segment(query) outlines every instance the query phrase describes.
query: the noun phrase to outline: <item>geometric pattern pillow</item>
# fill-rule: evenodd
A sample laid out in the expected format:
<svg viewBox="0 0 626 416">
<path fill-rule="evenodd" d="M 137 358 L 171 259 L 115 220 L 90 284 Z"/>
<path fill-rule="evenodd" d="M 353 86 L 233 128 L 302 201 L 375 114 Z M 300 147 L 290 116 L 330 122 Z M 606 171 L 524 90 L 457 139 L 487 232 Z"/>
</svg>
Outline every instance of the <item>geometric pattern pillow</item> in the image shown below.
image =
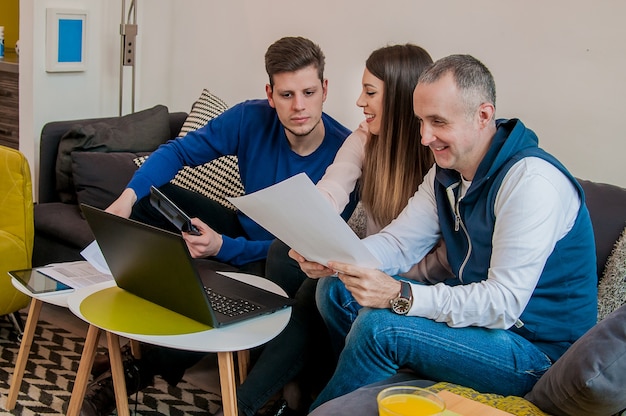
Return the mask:
<svg viewBox="0 0 626 416">
<path fill-rule="evenodd" d="M 170 182 L 181 187 L 197 192 L 216 201 L 226 207 L 234 210 L 236 208 L 224 198 L 242 196 L 244 191 L 241 181 L 236 156 L 225 156 L 195 167 L 184 166 Z M 178 137 L 183 137 L 189 132 L 202 127 L 210 120 L 216 117 L 229 107 L 226 103 L 205 88 L 201 95 L 193 105 L 191 110 L 180 131 Z M 147 157 L 135 158 L 136 165 L 141 166 Z"/>
<path fill-rule="evenodd" d="M 598 321 L 600 321 L 616 309 L 626 303 L 626 227 L 616 242 L 610 255 L 607 260 L 603 275 L 598 286 Z M 624 393 L 626 396 L 626 385 Z"/>
<path fill-rule="evenodd" d="M 469 399 L 498 409 L 517 416 L 550 416 L 531 402 L 523 398 L 515 396 L 506 396 L 490 393 L 482 393 L 470 388 L 446 382 L 442 382 L 432 385 L 426 389 L 437 392 L 445 390 Z"/>
</svg>

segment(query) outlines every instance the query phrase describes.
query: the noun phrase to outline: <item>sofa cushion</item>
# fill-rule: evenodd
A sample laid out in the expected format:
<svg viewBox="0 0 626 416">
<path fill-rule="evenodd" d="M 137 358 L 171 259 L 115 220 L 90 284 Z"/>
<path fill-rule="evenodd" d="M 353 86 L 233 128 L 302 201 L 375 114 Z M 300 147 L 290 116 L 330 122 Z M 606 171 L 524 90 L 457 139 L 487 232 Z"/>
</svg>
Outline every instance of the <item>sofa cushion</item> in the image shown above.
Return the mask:
<svg viewBox="0 0 626 416">
<path fill-rule="evenodd" d="M 147 153 L 113 152 L 76 152 L 71 152 L 73 182 L 75 186 L 78 203 L 84 203 L 105 210 L 120 194 L 128 183 L 137 168 L 134 159 Z"/>
<path fill-rule="evenodd" d="M 69 130 L 61 139 L 58 148 L 55 171 L 56 175 L 56 188 L 62 202 L 75 203 L 77 199 L 73 182 L 71 153 L 75 151 L 108 152 L 112 151 L 129 152 L 149 152 L 154 150 L 162 143 L 170 138 L 169 115 L 167 107 L 158 105 L 152 108 L 103 122 L 96 122 L 84 125 L 77 125 Z"/>
<path fill-rule="evenodd" d="M 82 218 L 79 206 L 75 204 L 70 204 L 59 202 L 51 202 L 53 203 L 35 204 L 34 211 L 35 228 L 38 235 L 46 235 L 53 236 L 57 239 L 68 243 L 79 249 L 83 249 L 94 240 L 93 234 L 87 222 Z"/>
<path fill-rule="evenodd" d="M 320 416 L 341 415 L 345 413 L 346 409 L 350 409 L 350 412 L 360 416 L 371 416 L 378 415 L 377 398 L 377 394 L 385 388 L 393 386 L 407 385 L 427 388 L 435 384 L 433 381 L 416 379 L 412 373 L 397 373 L 397 374 L 385 380 L 367 385 L 347 394 L 326 402 L 322 404 L 311 412 L 309 416 Z"/>
<path fill-rule="evenodd" d="M 236 156 L 224 156 L 217 159 L 196 167 L 184 166 L 172 180 L 171 183 L 199 193 L 218 202 L 224 206 L 234 210 L 234 206 L 224 198 L 243 195 L 244 191 L 240 178 Z M 198 99 L 193 105 L 191 110 L 181 129 L 179 137 L 183 137 L 189 132 L 202 127 L 210 120 L 220 114 L 228 108 L 227 104 L 205 88 Z M 135 162 L 140 166 L 146 158 L 138 158 Z"/>
<path fill-rule="evenodd" d="M 188 132 L 197 130 L 207 124 L 208 121 L 216 117 L 226 110 L 228 106 L 223 100 L 213 94 L 207 89 L 204 88 L 199 98 L 193 104 L 191 110 L 184 123 L 177 137 L 184 137 Z"/>
<path fill-rule="evenodd" d="M 445 390 L 467 398 L 518 416 L 548 416 L 531 403 L 522 398 L 513 396 L 503 396 L 495 394 L 485 394 L 469 388 L 450 383 L 442 382 L 436 383 L 432 381 L 416 379 L 415 374 L 400 372 L 385 380 L 362 387 L 354 391 L 322 404 L 311 412 L 309 416 L 320 416 L 341 415 L 345 414 L 347 408 L 352 413 L 362 416 L 371 416 L 378 415 L 378 411 L 376 399 L 378 393 L 388 387 L 405 385 L 421 387 L 436 392 Z"/>
<path fill-rule="evenodd" d="M 602 320 L 609 314 L 622 305 L 626 303 L 626 228 L 624 228 L 620 237 L 616 243 L 606 265 L 603 276 L 598 287 L 598 321 Z"/>
<path fill-rule="evenodd" d="M 559 416 L 569 416 L 612 415 L 626 408 L 626 395 L 623 390 L 626 385 L 626 316 L 626 306 L 625 304 L 597 324 L 571 346 L 567 351 L 539 380 L 525 398 L 535 404 L 546 412 Z"/>
</svg>

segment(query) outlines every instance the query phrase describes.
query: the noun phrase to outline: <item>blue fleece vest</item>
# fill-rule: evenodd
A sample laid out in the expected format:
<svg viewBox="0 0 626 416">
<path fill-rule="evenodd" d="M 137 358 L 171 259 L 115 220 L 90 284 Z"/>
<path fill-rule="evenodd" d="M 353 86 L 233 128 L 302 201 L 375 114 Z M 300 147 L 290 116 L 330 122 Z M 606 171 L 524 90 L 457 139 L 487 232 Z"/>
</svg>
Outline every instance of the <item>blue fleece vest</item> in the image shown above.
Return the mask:
<svg viewBox="0 0 626 416">
<path fill-rule="evenodd" d="M 553 361 L 560 357 L 568 347 L 596 323 L 597 311 L 597 280 L 594 235 L 588 210 L 584 202 L 584 193 L 578 182 L 558 160 L 538 147 L 538 139 L 532 130 L 526 128 L 520 120 L 498 120 L 498 128 L 488 152 L 479 167 L 470 187 L 458 205 L 458 218 L 450 201 L 457 202 L 461 179 L 459 173 L 453 170 L 438 168 L 435 183 L 435 190 L 442 233 L 446 243 L 448 259 L 457 279 L 446 282 L 451 285 L 464 284 L 486 280 L 492 252 L 492 238 L 496 219 L 494 212 L 495 200 L 502 181 L 509 170 L 515 163 L 526 157 L 539 157 L 551 163 L 567 176 L 577 188 L 582 202 L 574 226 L 567 235 L 558 242 L 548 259 L 531 299 L 519 319 L 517 324 L 510 329 L 537 345 Z"/>
</svg>

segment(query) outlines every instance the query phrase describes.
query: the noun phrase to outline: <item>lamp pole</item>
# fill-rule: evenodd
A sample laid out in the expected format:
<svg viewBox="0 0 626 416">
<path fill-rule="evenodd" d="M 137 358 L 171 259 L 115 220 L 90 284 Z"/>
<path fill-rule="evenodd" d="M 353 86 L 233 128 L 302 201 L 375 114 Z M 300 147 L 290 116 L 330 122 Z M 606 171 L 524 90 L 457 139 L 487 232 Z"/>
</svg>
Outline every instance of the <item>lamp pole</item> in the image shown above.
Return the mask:
<svg viewBox="0 0 626 416">
<path fill-rule="evenodd" d="M 123 111 L 124 73 L 124 66 L 132 66 L 131 81 L 131 112 L 135 113 L 135 80 L 136 72 L 135 63 L 136 37 L 138 32 L 137 27 L 137 13 L 136 0 L 132 0 L 126 17 L 126 0 L 122 0 L 121 21 L 120 28 L 121 40 L 119 92 L 119 114 L 121 117 Z M 131 22 L 132 15 L 132 24 Z"/>
</svg>

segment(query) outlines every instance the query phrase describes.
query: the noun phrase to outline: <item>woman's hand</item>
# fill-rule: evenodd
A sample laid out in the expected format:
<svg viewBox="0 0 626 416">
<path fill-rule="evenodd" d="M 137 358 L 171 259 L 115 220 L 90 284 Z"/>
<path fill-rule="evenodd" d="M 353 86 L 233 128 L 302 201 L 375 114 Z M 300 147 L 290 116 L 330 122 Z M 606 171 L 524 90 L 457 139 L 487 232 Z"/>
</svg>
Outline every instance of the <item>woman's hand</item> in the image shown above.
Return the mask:
<svg viewBox="0 0 626 416">
<path fill-rule="evenodd" d="M 313 278 L 315 279 L 332 275 L 335 273 L 333 270 L 319 263 L 315 262 L 307 261 L 304 257 L 294 250 L 290 249 L 289 253 L 289 257 L 297 261 L 299 265 L 302 270 L 309 278 Z"/>
</svg>

